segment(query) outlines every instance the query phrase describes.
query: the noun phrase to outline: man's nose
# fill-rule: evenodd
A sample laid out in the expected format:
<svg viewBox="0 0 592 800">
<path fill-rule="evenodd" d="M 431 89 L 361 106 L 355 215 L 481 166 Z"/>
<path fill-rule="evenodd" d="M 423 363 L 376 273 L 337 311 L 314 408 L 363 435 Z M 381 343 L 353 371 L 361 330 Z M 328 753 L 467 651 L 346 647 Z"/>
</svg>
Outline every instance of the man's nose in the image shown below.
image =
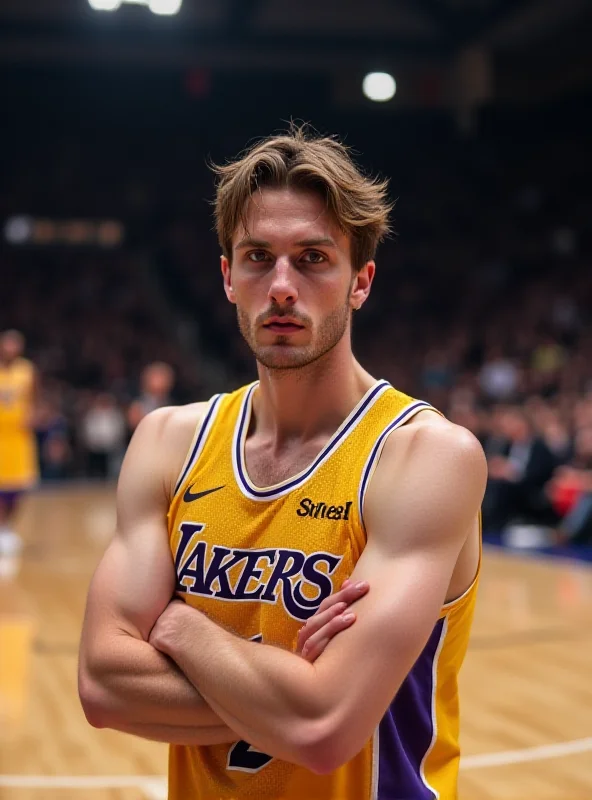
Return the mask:
<svg viewBox="0 0 592 800">
<path fill-rule="evenodd" d="M 271 301 L 278 305 L 293 304 L 298 300 L 297 273 L 288 257 L 281 257 L 277 259 L 274 267 L 268 296 Z"/>
</svg>

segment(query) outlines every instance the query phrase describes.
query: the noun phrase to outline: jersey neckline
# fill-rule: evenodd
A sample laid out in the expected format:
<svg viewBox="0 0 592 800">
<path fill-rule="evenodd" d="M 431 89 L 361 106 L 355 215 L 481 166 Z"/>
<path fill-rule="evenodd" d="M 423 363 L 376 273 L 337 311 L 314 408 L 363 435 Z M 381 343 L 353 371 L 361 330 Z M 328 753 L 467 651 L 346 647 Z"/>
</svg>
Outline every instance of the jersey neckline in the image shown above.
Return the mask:
<svg viewBox="0 0 592 800">
<path fill-rule="evenodd" d="M 369 388 L 361 399 L 308 467 L 295 475 L 272 486 L 258 488 L 250 479 L 246 468 L 245 451 L 245 442 L 251 418 L 253 397 L 255 391 L 259 385 L 257 381 L 248 388 L 242 401 L 235 427 L 232 445 L 232 462 L 236 482 L 242 493 L 249 499 L 257 501 L 267 501 L 279 498 L 302 486 L 339 447 L 364 417 L 368 411 L 385 391 L 393 387 L 385 380 L 379 380 Z"/>
</svg>

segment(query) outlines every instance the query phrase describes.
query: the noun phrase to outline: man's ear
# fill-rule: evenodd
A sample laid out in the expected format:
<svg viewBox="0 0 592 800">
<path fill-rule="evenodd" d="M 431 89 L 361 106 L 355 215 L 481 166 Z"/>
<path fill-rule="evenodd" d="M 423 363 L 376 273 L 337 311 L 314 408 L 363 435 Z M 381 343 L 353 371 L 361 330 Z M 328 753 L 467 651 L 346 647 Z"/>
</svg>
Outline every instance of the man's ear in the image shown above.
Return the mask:
<svg viewBox="0 0 592 800">
<path fill-rule="evenodd" d="M 224 289 L 228 300 L 232 303 L 236 302 L 234 291 L 232 287 L 231 268 L 228 258 L 222 254 L 221 259 L 221 269 L 223 277 Z"/>
<path fill-rule="evenodd" d="M 374 261 L 368 261 L 354 277 L 350 294 L 350 305 L 353 310 L 359 310 L 366 300 L 370 292 L 376 269 Z"/>
</svg>

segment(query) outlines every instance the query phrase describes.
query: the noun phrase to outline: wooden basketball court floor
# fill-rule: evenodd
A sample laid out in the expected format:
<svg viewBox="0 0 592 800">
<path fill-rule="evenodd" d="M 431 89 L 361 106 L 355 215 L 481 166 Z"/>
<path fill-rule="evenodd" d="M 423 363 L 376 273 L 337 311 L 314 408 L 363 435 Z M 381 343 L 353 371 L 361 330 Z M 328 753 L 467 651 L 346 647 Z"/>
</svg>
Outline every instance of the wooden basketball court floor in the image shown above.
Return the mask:
<svg viewBox="0 0 592 800">
<path fill-rule="evenodd" d="M 30 497 L 21 510 L 18 526 L 26 541 L 19 570 L 10 576 L 11 563 L 3 562 L 4 575 L 0 580 L 0 800 L 155 800 L 166 797 L 166 746 L 106 730 L 95 730 L 86 723 L 76 693 L 77 648 L 87 586 L 94 567 L 112 533 L 114 521 L 113 494 L 108 488 L 84 488 L 48 490 Z M 588 800 L 592 797 L 592 567 L 583 564 L 486 551 L 474 632 L 461 679 L 463 761 L 461 769 L 460 800 Z"/>
</svg>

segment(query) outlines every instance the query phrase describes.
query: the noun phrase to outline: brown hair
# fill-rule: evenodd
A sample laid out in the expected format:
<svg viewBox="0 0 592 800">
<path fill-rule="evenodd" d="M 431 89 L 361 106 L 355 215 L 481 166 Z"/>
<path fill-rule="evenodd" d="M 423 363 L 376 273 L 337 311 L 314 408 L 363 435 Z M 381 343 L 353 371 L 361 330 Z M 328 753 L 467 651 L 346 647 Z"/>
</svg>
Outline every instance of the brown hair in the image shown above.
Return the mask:
<svg viewBox="0 0 592 800">
<path fill-rule="evenodd" d="M 363 174 L 352 159 L 349 149 L 334 137 L 311 136 L 304 126 L 293 126 L 286 134 L 267 138 L 255 144 L 236 160 L 221 166 L 213 165 L 212 169 L 218 177 L 215 207 L 216 230 L 223 253 L 230 261 L 232 252 L 232 238 L 240 224 L 246 229 L 246 214 L 248 202 L 254 193 L 264 187 L 292 187 L 316 191 L 324 197 L 329 210 L 344 233 L 350 235 L 352 267 L 357 271 L 374 258 L 378 244 L 390 231 L 388 216 L 393 207 L 387 197 L 388 181 L 371 178 Z"/>
</svg>

